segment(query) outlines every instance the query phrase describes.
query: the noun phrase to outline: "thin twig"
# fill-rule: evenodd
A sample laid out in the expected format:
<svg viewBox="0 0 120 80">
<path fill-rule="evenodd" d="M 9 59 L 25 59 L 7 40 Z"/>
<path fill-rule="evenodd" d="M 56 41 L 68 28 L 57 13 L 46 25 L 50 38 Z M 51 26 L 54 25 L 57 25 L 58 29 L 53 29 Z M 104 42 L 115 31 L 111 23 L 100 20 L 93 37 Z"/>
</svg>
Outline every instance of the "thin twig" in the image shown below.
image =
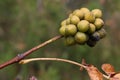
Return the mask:
<svg viewBox="0 0 120 80">
<path fill-rule="evenodd" d="M 69 60 L 65 59 L 55 58 L 33 58 L 31 59 L 25 59 L 20 61 L 19 63 L 21 64 L 25 64 L 33 61 L 37 61 L 39 60 L 42 61 L 40 60 L 44 61 L 42 60 L 46 61 L 44 60 L 54 61 L 58 61 L 70 63 L 76 65 L 80 67 L 86 68 L 87 67 L 83 65 L 74 61 Z"/>
<path fill-rule="evenodd" d="M 19 64 L 26 64 L 33 61 L 40 61 L 38 60 L 43 61 L 57 61 L 64 62 L 76 65 L 80 67 L 82 67 L 86 69 L 88 68 L 84 65 L 77 62 L 65 59 L 57 58 L 32 58 L 30 59 L 25 59 L 20 61 Z M 110 79 L 110 76 L 108 76 L 104 74 L 103 73 L 103 77 L 107 79 Z"/>
<path fill-rule="evenodd" d="M 43 47 L 61 38 L 63 37 L 60 35 L 58 36 L 56 36 L 40 44 L 25 52 L 21 54 L 19 54 L 15 57 L 8 61 L 0 65 L 0 69 L 4 68 L 5 67 L 14 63 L 16 63 L 23 59 L 24 58 L 29 55 L 33 52 L 41 48 L 42 47 Z"/>
</svg>

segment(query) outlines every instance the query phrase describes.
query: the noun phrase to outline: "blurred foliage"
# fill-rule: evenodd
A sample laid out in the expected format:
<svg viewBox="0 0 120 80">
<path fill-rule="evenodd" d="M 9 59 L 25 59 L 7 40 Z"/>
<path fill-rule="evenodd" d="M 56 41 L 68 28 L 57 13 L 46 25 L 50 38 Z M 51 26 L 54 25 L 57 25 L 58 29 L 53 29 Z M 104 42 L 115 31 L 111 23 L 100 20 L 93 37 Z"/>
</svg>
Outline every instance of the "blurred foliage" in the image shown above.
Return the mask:
<svg viewBox="0 0 120 80">
<path fill-rule="evenodd" d="M 119 24 L 120 18 L 120 0 L 51 0 L 4 0 L 0 0 L 0 63 L 2 63 L 27 50 L 53 37 L 59 34 L 58 30 L 60 26 L 60 22 L 67 17 L 70 12 L 75 9 L 82 7 L 87 7 L 90 9 L 99 8 L 103 10 L 104 18 L 106 24 L 105 27 L 108 33 L 107 32 L 107 37 L 99 42 L 94 48 L 91 48 L 87 46 L 77 46 L 79 45 L 69 47 L 65 46 L 62 39 L 55 42 L 46 46 L 35 52 L 26 58 L 35 57 L 55 57 L 64 58 L 72 60 L 79 62 L 81 62 L 82 58 L 86 58 L 84 59 L 89 63 L 93 64 L 100 68 L 101 64 L 104 63 L 109 63 L 115 66 L 116 70 L 120 70 L 119 65 L 120 65 L 120 61 L 119 57 L 120 55 L 119 51 L 120 47 L 120 26 L 119 28 L 120 22 Z M 26 80 L 32 75 L 36 76 L 39 80 L 79 80 L 77 79 L 84 80 L 89 80 L 88 75 L 87 73 L 83 71 L 84 72 L 79 71 L 79 67 L 77 67 L 73 65 L 61 62 L 42 61 L 40 62 L 34 62 L 24 65 L 15 64 L 0 70 L 0 80 Z"/>
</svg>

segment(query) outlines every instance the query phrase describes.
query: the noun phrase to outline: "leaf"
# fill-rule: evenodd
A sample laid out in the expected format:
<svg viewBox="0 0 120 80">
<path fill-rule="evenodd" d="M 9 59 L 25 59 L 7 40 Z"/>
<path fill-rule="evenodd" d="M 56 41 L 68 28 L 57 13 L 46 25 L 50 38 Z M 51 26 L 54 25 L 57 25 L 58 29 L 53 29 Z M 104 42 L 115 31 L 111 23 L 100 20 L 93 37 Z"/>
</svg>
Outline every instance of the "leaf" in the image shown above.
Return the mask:
<svg viewBox="0 0 120 80">
<path fill-rule="evenodd" d="M 92 65 L 90 65 L 86 67 L 86 69 L 88 73 L 91 80 L 103 80 L 103 76 L 101 72 L 94 66 Z"/>
<path fill-rule="evenodd" d="M 120 73 L 116 73 L 110 77 L 110 80 L 120 80 Z"/>
<path fill-rule="evenodd" d="M 107 64 L 103 64 L 101 67 L 102 69 L 106 74 L 110 76 L 110 75 L 115 74 L 115 72 L 114 67 L 110 64 L 106 63 Z"/>
<path fill-rule="evenodd" d="M 82 59 L 82 64 L 87 67 L 84 67 L 87 71 L 90 78 L 90 80 L 103 80 L 103 76 L 101 72 L 93 65 L 89 64 L 86 63 L 84 59 Z M 82 67 L 79 69 L 82 70 L 84 68 Z"/>
</svg>

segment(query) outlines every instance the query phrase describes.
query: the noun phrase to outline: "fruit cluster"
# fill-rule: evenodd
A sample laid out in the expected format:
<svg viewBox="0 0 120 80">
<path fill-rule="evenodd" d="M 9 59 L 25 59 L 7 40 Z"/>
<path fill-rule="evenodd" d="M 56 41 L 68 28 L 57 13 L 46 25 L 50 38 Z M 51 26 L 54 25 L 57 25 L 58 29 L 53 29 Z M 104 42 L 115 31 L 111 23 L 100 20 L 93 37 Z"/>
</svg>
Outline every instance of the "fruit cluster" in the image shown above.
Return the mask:
<svg viewBox="0 0 120 80">
<path fill-rule="evenodd" d="M 65 37 L 65 41 L 67 45 L 73 45 L 77 43 L 78 44 L 82 45 L 86 43 L 87 45 L 91 47 L 95 46 L 96 42 L 103 38 L 104 36 L 105 38 L 106 32 L 103 27 L 104 25 L 104 21 L 100 18 L 102 18 L 102 11 L 99 9 L 93 9 L 91 12 L 89 9 L 85 8 L 80 8 L 82 9 L 78 9 L 72 12 L 67 19 L 66 19 L 61 22 L 61 26 L 59 30 L 60 34 L 64 36 Z"/>
</svg>

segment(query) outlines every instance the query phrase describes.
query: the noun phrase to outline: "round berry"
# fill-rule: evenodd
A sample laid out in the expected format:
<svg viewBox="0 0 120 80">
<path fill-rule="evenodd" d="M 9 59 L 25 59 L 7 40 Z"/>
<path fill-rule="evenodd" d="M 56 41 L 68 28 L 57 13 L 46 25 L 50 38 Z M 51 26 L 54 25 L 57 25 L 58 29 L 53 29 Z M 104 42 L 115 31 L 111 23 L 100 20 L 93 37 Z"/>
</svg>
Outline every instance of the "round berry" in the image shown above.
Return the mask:
<svg viewBox="0 0 120 80">
<path fill-rule="evenodd" d="M 70 36 L 69 36 L 65 38 L 65 41 L 66 45 L 70 45 L 68 46 L 73 45 L 75 44 L 75 41 L 74 37 Z"/>
<path fill-rule="evenodd" d="M 97 41 L 94 41 L 90 39 L 87 41 L 87 45 L 91 47 L 94 47 L 96 45 Z"/>
<path fill-rule="evenodd" d="M 70 18 L 70 21 L 71 23 L 76 25 L 80 20 L 78 16 L 74 15 Z"/>
<path fill-rule="evenodd" d="M 67 25 L 70 24 L 70 18 L 68 18 L 67 17 L 66 22 Z"/>
<path fill-rule="evenodd" d="M 73 15 L 71 12 L 69 15 L 69 17 L 70 19 Z"/>
<path fill-rule="evenodd" d="M 70 24 L 66 26 L 67 28 L 66 29 L 66 33 L 71 36 L 76 34 L 77 30 L 77 27 L 75 25 L 71 24 Z"/>
<path fill-rule="evenodd" d="M 97 30 L 101 29 L 103 27 L 104 23 L 102 19 L 98 18 L 97 18 L 94 23 L 94 25 L 95 25 Z"/>
<path fill-rule="evenodd" d="M 101 28 L 103 29 L 101 29 L 97 32 L 101 35 L 100 36 L 101 39 L 105 37 L 106 36 L 106 32 L 105 29 Z"/>
<path fill-rule="evenodd" d="M 89 12 L 85 14 L 84 19 L 92 23 L 95 21 L 95 15 L 94 17 L 93 13 Z"/>
<path fill-rule="evenodd" d="M 77 25 L 78 30 L 81 32 L 87 32 L 89 28 L 89 22 L 85 20 L 81 20 Z"/>
<path fill-rule="evenodd" d="M 66 36 L 67 36 L 66 29 L 67 29 L 66 25 L 62 25 L 64 26 L 60 27 L 59 31 L 61 35 Z"/>
<path fill-rule="evenodd" d="M 99 41 L 100 39 L 100 33 L 97 31 L 93 33 L 90 37 L 91 40 L 95 41 Z"/>
<path fill-rule="evenodd" d="M 96 28 L 94 24 L 90 23 L 88 33 L 91 34 L 95 32 Z"/>
<path fill-rule="evenodd" d="M 75 38 L 76 42 L 80 44 L 84 44 L 88 39 L 88 37 L 85 33 L 79 32 L 77 32 L 75 36 Z"/>
<path fill-rule="evenodd" d="M 81 20 L 84 16 L 84 13 L 80 10 L 78 9 L 74 11 L 73 14 L 74 15 L 78 16 Z"/>
<path fill-rule="evenodd" d="M 61 22 L 61 26 L 67 25 L 66 24 L 66 20 L 64 20 Z"/>
<path fill-rule="evenodd" d="M 99 9 L 95 9 L 91 11 L 94 15 L 96 18 L 101 18 L 102 16 L 102 11 Z"/>
<path fill-rule="evenodd" d="M 87 13 L 91 11 L 87 8 L 84 8 L 84 7 L 80 9 L 85 15 Z"/>
</svg>

